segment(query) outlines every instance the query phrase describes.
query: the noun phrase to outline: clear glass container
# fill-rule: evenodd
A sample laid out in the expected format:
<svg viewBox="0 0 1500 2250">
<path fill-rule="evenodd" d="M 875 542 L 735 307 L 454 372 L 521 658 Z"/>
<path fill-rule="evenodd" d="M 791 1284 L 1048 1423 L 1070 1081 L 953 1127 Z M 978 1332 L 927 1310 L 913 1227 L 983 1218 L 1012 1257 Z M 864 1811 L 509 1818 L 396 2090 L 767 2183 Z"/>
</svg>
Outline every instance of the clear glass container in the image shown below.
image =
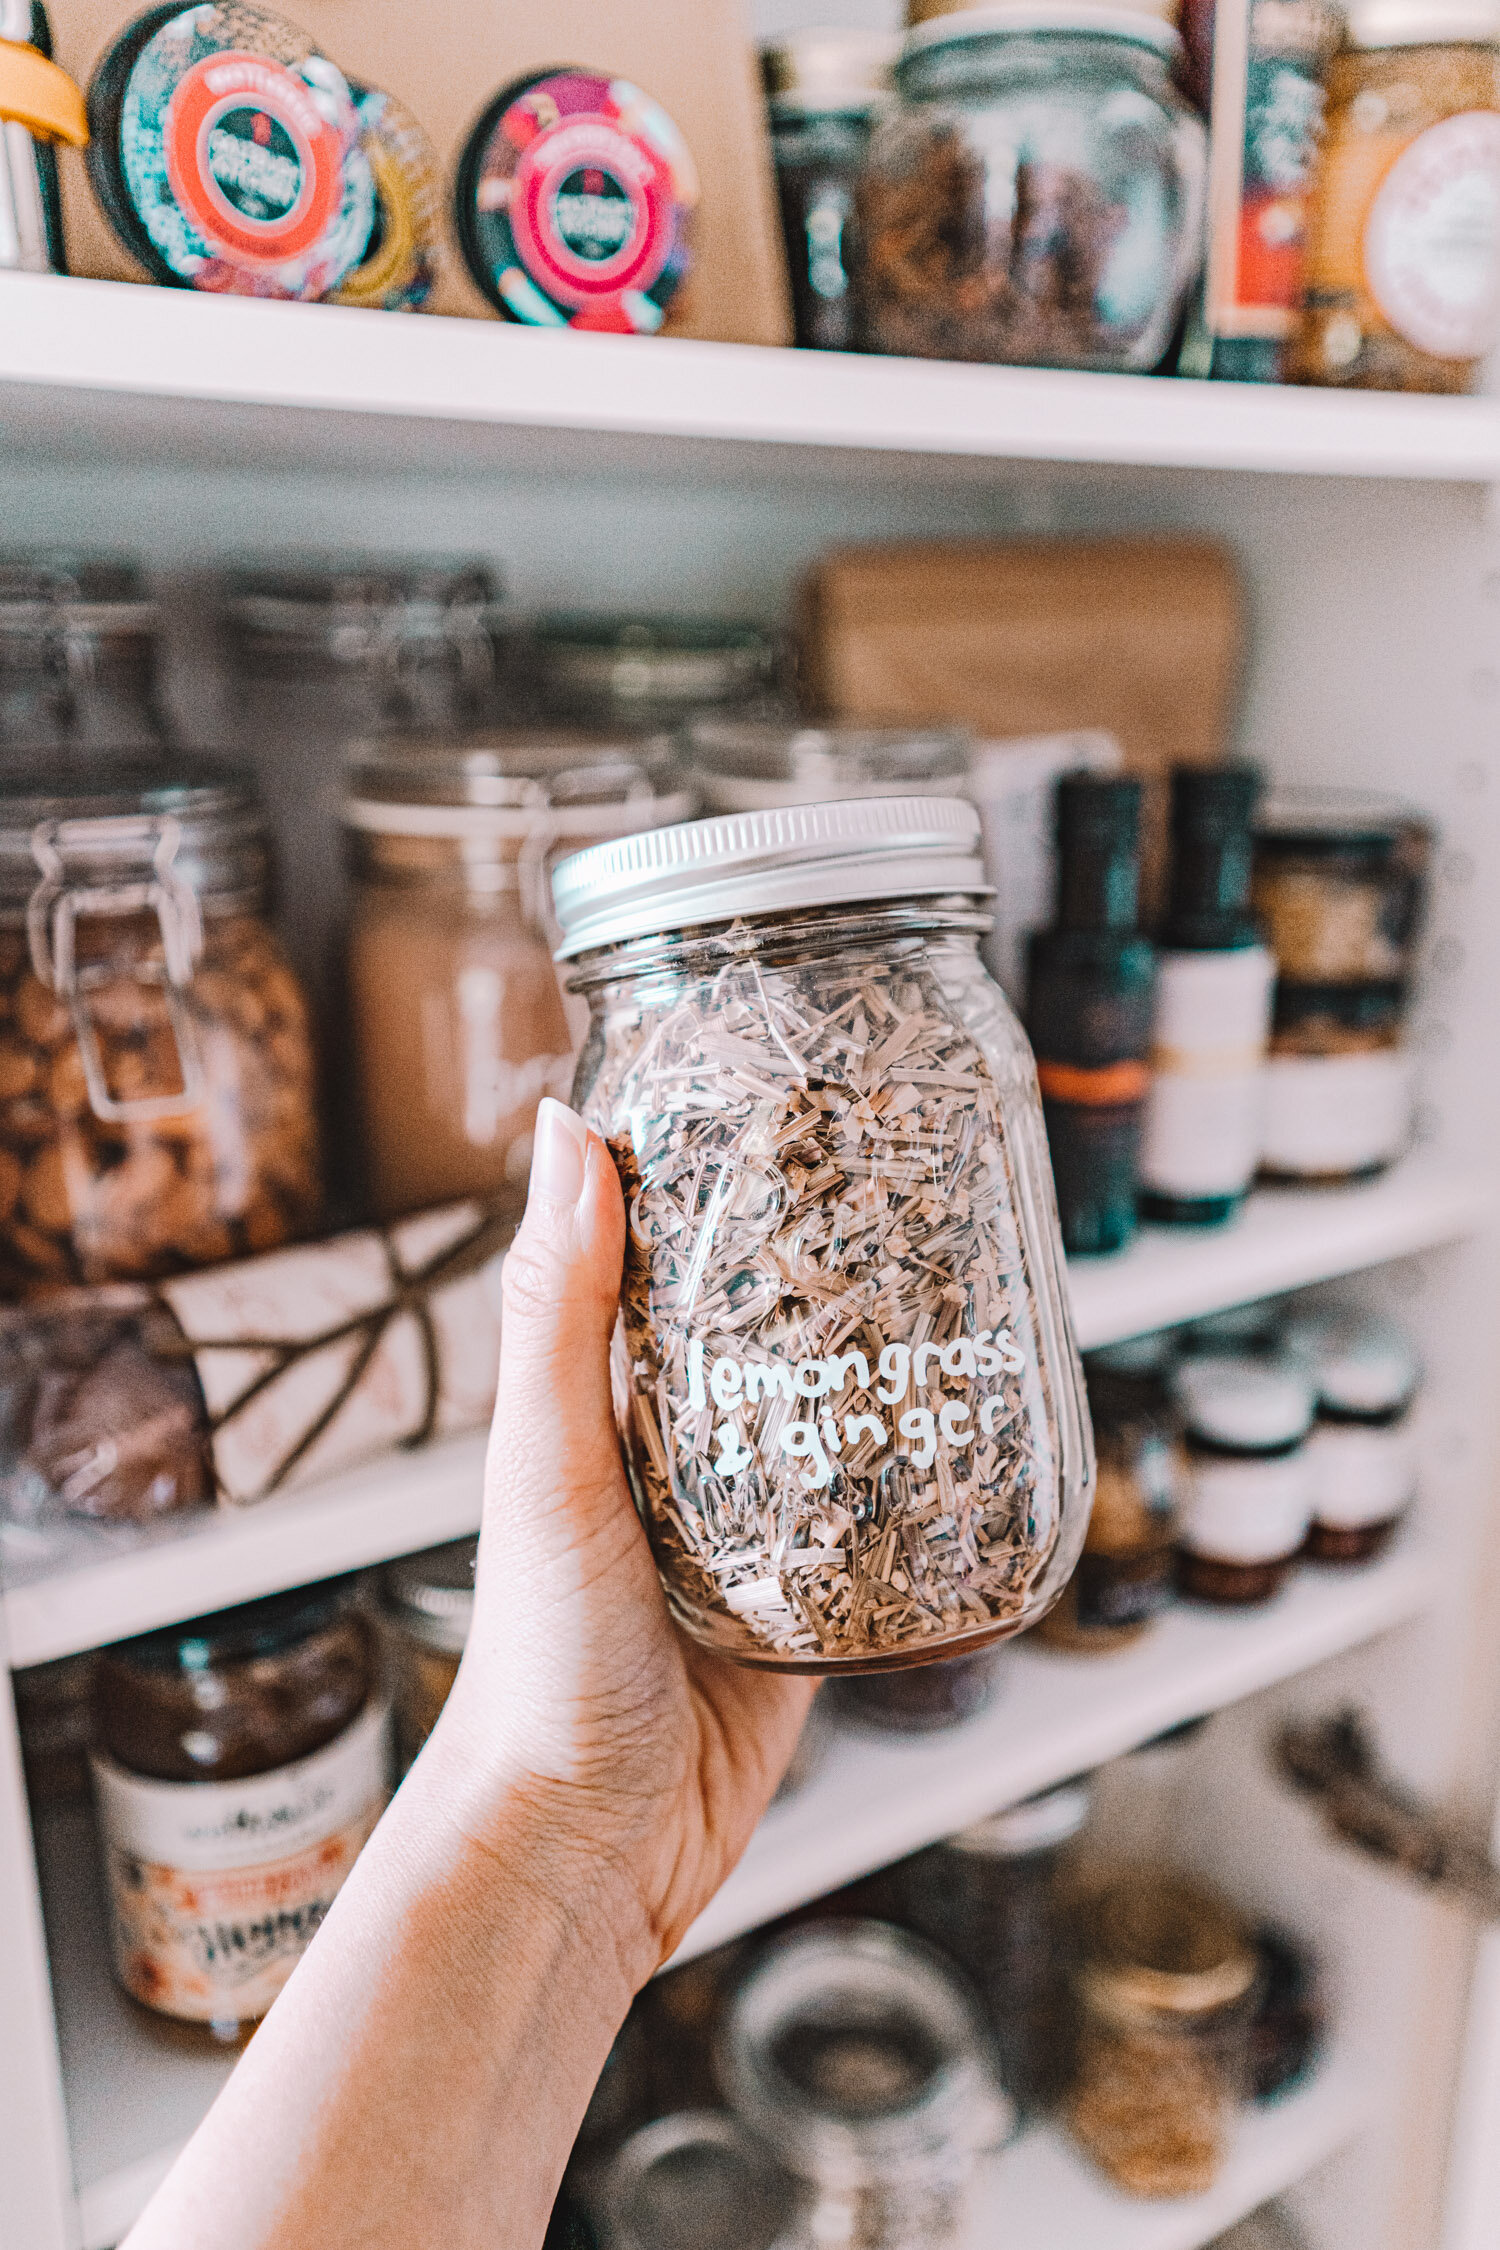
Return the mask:
<svg viewBox="0 0 1500 2250">
<path fill-rule="evenodd" d="M 274 1248 L 317 1227 L 322 1191 L 312 1052 L 305 1000 L 267 917 L 268 853 L 263 819 L 248 781 L 230 769 L 178 760 L 114 769 L 105 786 L 87 770 L 52 767 L 13 776 L 0 789 L 0 1270 L 13 1285 L 151 1278 Z"/>
<path fill-rule="evenodd" d="M 518 643 L 523 695 L 528 691 L 543 719 L 654 733 L 680 727 L 702 712 L 755 706 L 773 695 L 778 683 L 779 653 L 775 637 L 757 623 L 664 616 L 604 616 L 587 613 L 555 613 L 537 619 Z"/>
<path fill-rule="evenodd" d="M 1248 2038 L 1257 1975 L 1255 1953 L 1237 1915 L 1216 1897 L 1153 1866 L 1119 1878 L 1092 1899 L 1085 1916 L 1076 1984 L 1080 2015 L 1077 2072 L 1065 2110 L 1074 2136 L 1115 2185 L 1132 2195 L 1161 2199 L 1202 2195 L 1211 2189 L 1224 2163 L 1235 2112 L 1249 2090 Z"/>
<path fill-rule="evenodd" d="M 742 1662 L 818 1672 L 890 1669 L 970 1653 L 1035 1623 L 1066 1583 L 1084 1536 L 1094 1479 L 1091 1439 L 1061 1273 L 1059 1237 L 1030 1048 L 977 952 L 986 927 L 976 814 L 950 799 L 882 798 L 703 821 L 579 854 L 553 878 L 567 959 L 592 1011 L 574 1099 L 614 1152 L 629 1211 L 620 1372 L 630 1471 L 674 1615 L 696 1639 Z"/>
<path fill-rule="evenodd" d="M 54 555 L 0 557 L 0 749 L 9 759 L 59 751 L 94 755 L 154 751 L 163 744 L 167 732 L 158 699 L 158 610 L 134 565 L 116 560 Z"/>
<path fill-rule="evenodd" d="M 719 2043 L 719 2073 L 729 2104 L 814 2191 L 809 2239 L 857 2250 L 938 2250 L 960 2236 L 978 2157 L 1003 2144 L 1014 2128 L 1014 2109 L 995 2078 L 983 2032 L 964 1986 L 928 1948 L 879 1923 L 822 1924 L 773 1941 L 762 1951 L 729 2003 Z"/>
<path fill-rule="evenodd" d="M 127 1992 L 147 2007 L 229 2040 L 264 2015 L 309 1943 L 384 1806 L 388 1779 L 388 1714 L 379 1694 L 375 1636 L 355 1603 L 352 1579 L 273 1597 L 104 1650 L 96 1672 L 94 1776 L 117 1976 Z"/>
<path fill-rule="evenodd" d="M 961 795 L 968 776 L 970 739 L 962 730 L 939 728 L 879 728 L 836 724 L 719 719 L 698 722 L 687 731 L 686 750 L 692 783 L 706 813 L 738 813 L 880 795 Z"/>
<path fill-rule="evenodd" d="M 1177 1423 L 1168 1381 L 1171 1361 L 1170 1338 L 1157 1334 L 1089 1355 L 1085 1367 L 1098 1464 L 1095 1501 L 1083 1554 L 1064 1594 L 1039 1629 L 1047 1643 L 1077 1653 L 1106 1653 L 1137 1641 L 1172 1599 L 1177 1504 L 1183 1475 Z"/>
<path fill-rule="evenodd" d="M 384 1218 L 467 1195 L 495 1199 L 518 1219 L 524 1203 L 535 1114 L 544 1095 L 567 1096 L 586 1010 L 570 1011 L 554 967 L 549 872 L 558 857 L 587 841 L 679 821 L 694 807 L 676 772 L 670 743 L 570 730 L 518 730 L 452 739 L 391 735 L 358 752 L 348 765 L 343 816 L 353 893 L 347 944 L 347 995 L 364 1164 L 373 1208 Z"/>
<path fill-rule="evenodd" d="M 666 2114 L 641 2127 L 616 2151 L 595 2192 L 608 2250 L 804 2250 L 807 2188 L 783 2166 L 772 2148 L 723 2111 L 703 2110 Z"/>
<path fill-rule="evenodd" d="M 979 1996 L 995 2047 L 1002 2082 L 1024 2116 L 1052 2107 L 1068 2079 L 1072 2046 L 1067 1924 L 1075 1844 L 1090 1815 L 1090 1789 L 1081 1781 L 1062 1786 L 989 1818 L 906 1861 L 893 1871 L 899 1918 L 958 1964 Z"/>
<path fill-rule="evenodd" d="M 403 1558 L 387 1566 L 382 1575 L 382 1605 L 392 1652 L 392 1685 L 398 1760 L 402 1773 L 412 1763 L 434 1728 L 455 1681 L 473 1616 L 477 1538 L 467 1538 Z"/>
<path fill-rule="evenodd" d="M 1034 6 L 960 11 L 913 29 L 896 70 L 897 104 L 877 125 L 857 196 L 865 339 L 868 349 L 914 356 L 1145 371 L 1164 359 L 1201 262 L 1206 158 L 1204 125 L 1171 81 L 1181 44 L 1172 28 L 1147 11 L 1079 8 L 1063 0 L 1037 0 Z"/>
<path fill-rule="evenodd" d="M 772 150 L 782 217 L 797 343 L 808 348 L 847 350 L 857 348 L 859 338 L 857 296 L 858 257 L 854 210 L 855 187 L 868 148 L 873 114 L 886 88 L 899 43 L 893 35 L 847 27 L 822 27 L 787 34 L 762 49 L 762 68 L 767 90 Z"/>
</svg>

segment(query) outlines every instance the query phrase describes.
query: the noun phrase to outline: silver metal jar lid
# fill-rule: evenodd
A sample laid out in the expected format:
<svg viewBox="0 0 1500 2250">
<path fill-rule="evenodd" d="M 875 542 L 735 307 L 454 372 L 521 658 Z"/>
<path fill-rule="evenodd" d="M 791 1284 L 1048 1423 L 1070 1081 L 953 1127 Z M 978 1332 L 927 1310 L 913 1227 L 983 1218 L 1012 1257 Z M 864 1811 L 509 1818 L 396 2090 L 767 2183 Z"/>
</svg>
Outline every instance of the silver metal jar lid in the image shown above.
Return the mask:
<svg viewBox="0 0 1500 2250">
<path fill-rule="evenodd" d="M 818 26 L 785 34 L 761 47 L 762 72 L 773 115 L 861 114 L 873 108 L 887 88 L 901 43 L 899 34 L 848 26 Z"/>
<path fill-rule="evenodd" d="M 1037 34 L 1103 37 L 1145 46 L 1171 59 L 1182 53 L 1182 39 L 1172 23 L 1148 6 L 1134 7 L 1100 4 L 1100 0 L 1015 0 L 1015 4 L 999 4 L 960 7 L 915 25 L 907 34 L 901 57 L 902 62 L 936 47 L 998 35 L 1019 36 Z"/>
<path fill-rule="evenodd" d="M 1421 45 L 1468 44 L 1489 45 L 1500 41 L 1500 0 L 1346 0 L 1348 45 L 1364 50 Z"/>
<path fill-rule="evenodd" d="M 657 2118 L 630 2135 L 612 2156 L 598 2188 L 611 2242 L 621 2250 L 788 2250 L 805 2240 L 807 2190 L 778 2160 L 776 2153 L 735 2118 L 722 2111 L 684 2111 Z"/>
<path fill-rule="evenodd" d="M 461 1656 L 467 1639 L 474 1608 L 478 1538 L 470 1537 L 397 1560 L 386 1568 L 381 1578 L 385 1606 L 413 1637 L 442 1652 Z"/>
<path fill-rule="evenodd" d="M 952 798 L 900 796 L 847 801 L 720 816 L 603 843 L 561 862 L 552 876 L 557 918 L 565 939 L 556 956 L 561 960 L 638 937 L 821 906 L 950 894 L 989 897 L 979 850 L 980 822 L 972 806 Z"/>
<path fill-rule="evenodd" d="M 357 747 L 346 764 L 345 826 L 362 834 L 524 842 L 544 831 L 550 843 L 579 844 L 635 829 L 683 821 L 696 810 L 696 797 L 686 788 L 671 737 L 640 738 L 578 729 L 514 729 L 462 736 L 391 735 Z"/>
<path fill-rule="evenodd" d="M 687 732 L 687 747 L 693 778 L 707 812 L 750 812 L 791 803 L 816 803 L 872 795 L 956 794 L 969 771 L 970 737 L 960 729 L 879 728 L 828 723 L 813 725 L 752 720 L 713 719 L 697 721 Z"/>
</svg>

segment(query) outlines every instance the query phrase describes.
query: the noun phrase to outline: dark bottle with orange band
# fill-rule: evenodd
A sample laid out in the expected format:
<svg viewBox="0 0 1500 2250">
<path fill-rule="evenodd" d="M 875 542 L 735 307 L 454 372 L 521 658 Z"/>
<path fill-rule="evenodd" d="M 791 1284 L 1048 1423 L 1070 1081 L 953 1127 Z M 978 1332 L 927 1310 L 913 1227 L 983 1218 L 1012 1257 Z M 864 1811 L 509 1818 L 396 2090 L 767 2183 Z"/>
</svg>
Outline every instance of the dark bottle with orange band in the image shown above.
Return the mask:
<svg viewBox="0 0 1500 2250">
<path fill-rule="evenodd" d="M 1138 932 L 1141 783 L 1130 779 L 1079 774 L 1063 778 L 1058 793 L 1059 888 L 1056 924 L 1035 936 L 1031 946 L 1028 1027 L 1037 1061 L 1066 1250 L 1075 1255 L 1120 1250 L 1135 1232 L 1140 1128 L 1147 1093 L 1156 962 L 1155 947 Z"/>
</svg>

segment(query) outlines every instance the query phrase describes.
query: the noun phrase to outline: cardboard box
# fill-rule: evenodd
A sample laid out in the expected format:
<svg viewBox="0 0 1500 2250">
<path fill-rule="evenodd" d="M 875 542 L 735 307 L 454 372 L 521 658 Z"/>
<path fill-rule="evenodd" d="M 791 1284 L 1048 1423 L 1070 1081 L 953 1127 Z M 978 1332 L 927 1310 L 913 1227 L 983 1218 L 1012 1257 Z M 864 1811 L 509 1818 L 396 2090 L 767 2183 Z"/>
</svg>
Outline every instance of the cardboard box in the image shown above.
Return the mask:
<svg viewBox="0 0 1500 2250">
<path fill-rule="evenodd" d="M 462 145 L 486 104 L 517 77 L 568 62 L 593 66 L 636 82 L 658 100 L 684 133 L 700 172 L 703 196 L 695 216 L 693 270 L 669 312 L 668 332 L 724 341 L 782 345 L 792 339 L 789 302 L 760 84 L 740 0 L 585 0 L 548 0 L 544 8 L 520 8 L 511 0 L 473 0 L 424 8 L 389 0 L 295 0 L 285 12 L 350 76 L 393 93 L 416 115 L 436 146 L 447 203 Z M 83 156 L 64 150 L 64 212 L 70 270 L 94 278 L 144 279 L 140 267 L 115 237 L 95 202 Z M 112 0 L 51 0 L 56 59 L 86 88 L 102 51 L 142 12 Z M 450 223 L 446 269 L 428 310 L 494 319 L 499 317 L 468 276 Z"/>
</svg>

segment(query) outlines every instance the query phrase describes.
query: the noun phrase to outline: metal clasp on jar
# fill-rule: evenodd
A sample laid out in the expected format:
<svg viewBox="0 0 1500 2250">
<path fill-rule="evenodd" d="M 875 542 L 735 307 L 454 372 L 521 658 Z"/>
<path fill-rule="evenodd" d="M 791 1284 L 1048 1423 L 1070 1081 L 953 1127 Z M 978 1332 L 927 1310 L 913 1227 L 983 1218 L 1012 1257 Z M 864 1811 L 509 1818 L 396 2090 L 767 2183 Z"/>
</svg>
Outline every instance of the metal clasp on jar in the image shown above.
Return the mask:
<svg viewBox="0 0 1500 2250">
<path fill-rule="evenodd" d="M 184 997 L 204 948 L 202 917 L 196 892 L 173 867 L 182 836 L 175 817 L 123 816 L 118 818 L 43 822 L 32 832 L 31 849 L 43 877 L 27 904 L 27 930 L 33 973 L 66 1003 L 78 1043 L 90 1105 L 96 1117 L 105 1122 L 144 1122 L 187 1115 L 201 1104 L 205 1082 L 200 1046 Z M 120 1100 L 110 1092 L 99 1037 L 87 1005 L 87 995 L 121 974 L 114 961 L 79 965 L 76 934 L 82 918 L 153 914 L 162 938 L 162 964 L 142 964 L 133 971 L 140 984 L 161 986 L 181 1079 L 180 1091 Z M 120 861 L 142 872 L 114 882 L 69 880 L 69 856 L 95 870 L 101 861 Z"/>
</svg>

